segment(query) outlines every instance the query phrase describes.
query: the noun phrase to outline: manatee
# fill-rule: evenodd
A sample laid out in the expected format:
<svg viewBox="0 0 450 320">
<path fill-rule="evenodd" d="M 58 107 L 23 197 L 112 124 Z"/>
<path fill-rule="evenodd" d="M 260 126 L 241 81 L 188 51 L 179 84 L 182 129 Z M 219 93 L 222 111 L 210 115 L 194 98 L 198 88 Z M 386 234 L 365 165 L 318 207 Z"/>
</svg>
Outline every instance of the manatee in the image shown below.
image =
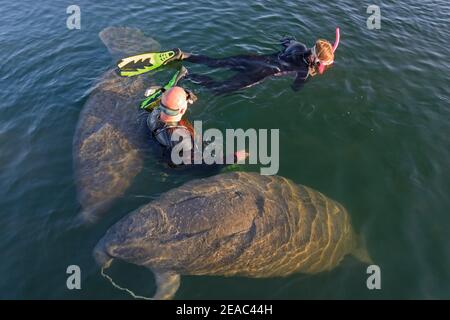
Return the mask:
<svg viewBox="0 0 450 320">
<path fill-rule="evenodd" d="M 138 104 L 148 84 L 144 77 L 124 78 L 117 75 L 114 70 L 109 70 L 101 78 L 92 91 L 83 108 L 78 121 L 73 143 L 73 159 L 78 198 L 82 208 L 82 217 L 88 221 L 92 221 L 108 209 L 114 200 L 123 195 L 143 166 L 143 151 L 148 141 L 148 134 L 144 121 L 139 121 L 139 111 Z M 136 29 L 120 27 L 109 27 L 99 33 L 99 37 L 114 57 L 134 54 L 146 51 L 159 51 L 159 44 L 154 40 L 145 36 L 142 32 Z"/>
<path fill-rule="evenodd" d="M 256 173 L 232 172 L 192 181 L 163 194 L 157 199 L 131 213 L 112 226 L 94 248 L 94 257 L 101 268 L 108 268 L 115 258 L 151 269 L 155 276 L 157 287 L 154 299 L 171 299 L 180 285 L 180 275 L 197 275 L 238 276 L 258 278 L 289 276 L 294 273 L 312 274 L 332 269 L 348 254 L 353 254 L 365 262 L 370 261 L 367 252 L 352 227 L 349 214 L 342 205 L 319 192 L 278 176 L 262 176 Z"/>
</svg>

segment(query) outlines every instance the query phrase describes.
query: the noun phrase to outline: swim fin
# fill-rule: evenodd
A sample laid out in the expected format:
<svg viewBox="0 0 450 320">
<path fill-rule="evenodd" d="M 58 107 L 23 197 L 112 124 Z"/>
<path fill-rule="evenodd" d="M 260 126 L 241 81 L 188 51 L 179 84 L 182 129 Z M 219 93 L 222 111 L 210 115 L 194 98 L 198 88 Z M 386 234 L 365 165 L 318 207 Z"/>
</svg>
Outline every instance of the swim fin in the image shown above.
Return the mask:
<svg viewBox="0 0 450 320">
<path fill-rule="evenodd" d="M 181 60 L 182 56 L 182 51 L 177 48 L 169 51 L 159 52 L 146 53 L 128 57 L 121 60 L 116 64 L 119 69 L 119 74 L 122 76 L 130 77 L 145 73 L 158 68 L 172 61 Z"/>
<path fill-rule="evenodd" d="M 140 108 L 145 110 L 150 111 L 158 105 L 160 100 L 163 93 L 171 88 L 176 85 L 182 79 L 188 74 L 188 70 L 183 66 L 182 66 L 179 71 L 177 71 L 167 84 L 164 87 L 160 88 L 143 100 L 140 105 Z"/>
</svg>

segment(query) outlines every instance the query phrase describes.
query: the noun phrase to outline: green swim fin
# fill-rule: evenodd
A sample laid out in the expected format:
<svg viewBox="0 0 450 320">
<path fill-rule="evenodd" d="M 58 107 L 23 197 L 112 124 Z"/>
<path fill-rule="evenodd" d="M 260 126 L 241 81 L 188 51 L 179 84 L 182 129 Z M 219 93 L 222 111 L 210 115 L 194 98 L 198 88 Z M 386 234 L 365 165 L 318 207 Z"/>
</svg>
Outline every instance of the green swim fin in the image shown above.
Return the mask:
<svg viewBox="0 0 450 320">
<path fill-rule="evenodd" d="M 176 85 L 182 79 L 188 74 L 188 71 L 183 65 L 178 72 L 177 70 L 177 72 L 164 87 L 160 88 L 153 93 L 142 101 L 140 105 L 140 108 L 145 110 L 150 111 L 158 105 L 162 95 L 165 91 L 171 88 Z"/>
<path fill-rule="evenodd" d="M 117 67 L 119 68 L 119 74 L 122 76 L 130 77 L 145 73 L 158 68 L 172 61 L 181 59 L 182 53 L 180 49 L 174 49 L 169 51 L 159 52 L 146 53 L 125 58 L 124 58 L 117 63 Z"/>
</svg>

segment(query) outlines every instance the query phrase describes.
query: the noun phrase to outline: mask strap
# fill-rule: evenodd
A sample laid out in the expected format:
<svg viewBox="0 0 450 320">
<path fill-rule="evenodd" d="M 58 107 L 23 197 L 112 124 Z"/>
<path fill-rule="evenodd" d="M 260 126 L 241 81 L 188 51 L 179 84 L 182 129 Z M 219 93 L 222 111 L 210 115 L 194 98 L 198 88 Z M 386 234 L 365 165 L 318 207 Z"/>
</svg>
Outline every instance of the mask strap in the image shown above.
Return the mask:
<svg viewBox="0 0 450 320">
<path fill-rule="evenodd" d="M 170 116 L 177 116 L 179 113 L 179 109 L 175 110 L 167 108 L 162 102 L 160 102 L 159 109 L 166 114 Z"/>
</svg>

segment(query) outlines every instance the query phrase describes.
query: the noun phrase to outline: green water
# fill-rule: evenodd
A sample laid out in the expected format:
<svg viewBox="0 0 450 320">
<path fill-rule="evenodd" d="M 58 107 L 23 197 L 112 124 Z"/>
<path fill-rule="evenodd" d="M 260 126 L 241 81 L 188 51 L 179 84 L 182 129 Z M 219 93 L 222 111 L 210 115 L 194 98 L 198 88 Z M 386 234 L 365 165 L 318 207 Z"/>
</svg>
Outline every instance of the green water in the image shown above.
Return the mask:
<svg viewBox="0 0 450 320">
<path fill-rule="evenodd" d="M 154 162 L 151 156 L 132 186 L 99 223 L 88 227 L 73 224 L 80 209 L 76 195 L 72 159 L 72 141 L 79 114 L 98 78 L 115 64 L 97 35 L 107 26 L 137 27 L 159 42 L 163 48 L 181 47 L 185 50 L 219 57 L 249 52 L 264 54 L 279 50 L 278 39 L 291 35 L 311 46 L 318 37 L 333 39 L 335 26 L 340 26 L 342 36 L 334 67 L 325 76 L 312 79 L 300 93 L 293 93 L 289 87 L 293 78 L 269 79 L 254 87 L 232 96 L 215 97 L 202 88 L 188 85 L 200 98 L 189 114 L 190 119 L 202 119 L 206 127 L 225 128 L 280 128 L 280 175 L 314 188 L 339 201 L 348 209 L 355 227 L 366 239 L 371 256 L 382 272 L 382 290 L 372 291 L 366 289 L 366 267 L 349 257 L 334 271 L 312 276 L 296 275 L 283 279 L 254 279 L 207 277 L 183 277 L 176 299 L 238 298 L 289 299 L 309 299 L 450 298 L 450 164 L 449 23 L 450 5 L 445 1 L 354 2 L 345 0 L 334 3 L 287 1 L 179 1 L 173 2 L 141 1 L 77 2 L 81 9 L 81 30 L 67 30 L 66 25 L 66 3 L 25 1 L 5 3 L 1 7 L 0 55 L 0 298 L 17 299 L 129 298 L 102 278 L 91 254 L 93 247 L 109 227 L 122 216 L 166 191 L 193 178 L 193 174 L 161 173 L 162 165 Z M 155 290 L 152 273 L 142 268 L 118 262 L 110 272 L 118 282 L 143 295 L 151 296 Z M 66 267 L 79 264 L 82 272 L 82 290 L 66 289 Z M 381 30 L 368 30 L 366 7 L 371 4 L 380 4 L 382 17 Z M 258 170 L 258 166 L 243 166 L 242 170 Z M 193 71 L 206 72 L 201 66 L 191 66 Z"/>
</svg>

